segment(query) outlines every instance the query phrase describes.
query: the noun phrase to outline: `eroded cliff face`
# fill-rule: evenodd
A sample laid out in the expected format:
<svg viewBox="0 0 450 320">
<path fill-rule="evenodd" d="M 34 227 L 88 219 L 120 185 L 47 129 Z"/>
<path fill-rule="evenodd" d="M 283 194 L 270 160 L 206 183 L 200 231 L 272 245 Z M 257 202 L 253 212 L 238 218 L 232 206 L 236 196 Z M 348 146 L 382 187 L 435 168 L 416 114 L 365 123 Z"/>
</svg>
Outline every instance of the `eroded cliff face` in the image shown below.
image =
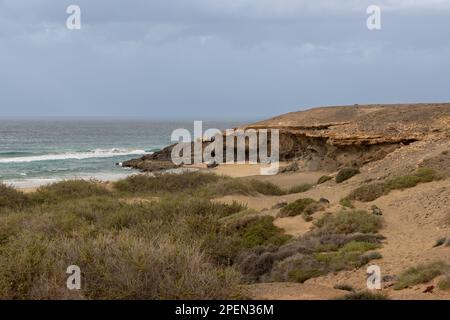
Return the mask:
<svg viewBox="0 0 450 320">
<path fill-rule="evenodd" d="M 403 105 L 383 105 L 330 107 L 314 109 L 286 114 L 271 119 L 246 126 L 241 129 L 278 129 L 280 134 L 280 161 L 297 161 L 301 170 L 328 170 L 332 171 L 345 166 L 352 166 L 359 167 L 369 162 L 382 159 L 388 154 L 395 150 L 411 143 L 432 137 L 439 137 L 448 138 L 450 131 L 450 104 L 407 104 Z M 169 146 L 163 150 L 151 155 L 125 162 L 123 166 L 128 166 L 145 171 L 154 171 L 176 167 L 171 162 L 170 154 L 173 146 Z M 210 142 L 204 142 L 204 148 Z"/>
<path fill-rule="evenodd" d="M 305 133 L 299 133 L 281 130 L 280 135 L 280 160 L 285 161 L 298 161 L 299 167 L 305 170 L 324 170 L 333 171 L 341 167 L 359 167 L 366 163 L 384 158 L 388 154 L 406 142 L 378 143 L 371 144 L 355 142 L 351 144 L 347 143 L 338 143 L 326 137 L 321 137 L 309 136 Z"/>
</svg>

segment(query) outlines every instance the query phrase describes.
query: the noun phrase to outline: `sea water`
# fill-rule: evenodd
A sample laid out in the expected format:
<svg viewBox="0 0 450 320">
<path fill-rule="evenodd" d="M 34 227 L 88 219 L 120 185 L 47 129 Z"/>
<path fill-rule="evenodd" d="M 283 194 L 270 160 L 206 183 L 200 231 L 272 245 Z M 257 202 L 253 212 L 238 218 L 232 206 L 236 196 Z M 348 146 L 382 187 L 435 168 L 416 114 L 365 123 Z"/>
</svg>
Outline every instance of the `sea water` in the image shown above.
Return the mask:
<svg viewBox="0 0 450 320">
<path fill-rule="evenodd" d="M 121 162 L 154 152 L 172 143 L 170 139 L 172 131 L 178 128 L 193 130 L 193 121 L 125 121 L 113 120 L 107 121 L 85 120 L 0 120 L 0 182 L 20 188 L 34 187 L 62 180 L 75 179 L 118 180 L 136 172 L 116 165 Z M 202 127 L 224 129 L 233 128 L 244 123 L 240 121 L 205 121 Z"/>
</svg>

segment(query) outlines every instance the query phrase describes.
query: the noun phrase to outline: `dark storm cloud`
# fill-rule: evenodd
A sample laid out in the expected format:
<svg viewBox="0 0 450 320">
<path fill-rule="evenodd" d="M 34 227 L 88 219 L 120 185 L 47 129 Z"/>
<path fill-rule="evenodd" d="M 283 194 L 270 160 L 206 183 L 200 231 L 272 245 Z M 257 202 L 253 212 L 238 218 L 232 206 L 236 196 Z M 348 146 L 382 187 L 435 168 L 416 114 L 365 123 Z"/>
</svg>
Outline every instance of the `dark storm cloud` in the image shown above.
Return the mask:
<svg viewBox="0 0 450 320">
<path fill-rule="evenodd" d="M 448 74 L 450 70 L 449 19 L 450 1 L 438 0 L 425 1 L 401 0 L 396 1 L 260 0 L 172 0 L 168 1 L 18 0 L 0 1 L 0 116 L 64 116 L 99 115 L 141 117 L 263 117 L 311 106 L 334 104 L 423 101 L 449 101 Z M 374 3 L 382 6 L 382 31 L 368 31 L 365 25 L 367 5 Z M 70 31 L 65 28 L 66 9 L 69 4 L 78 4 L 82 11 L 82 30 Z"/>
</svg>

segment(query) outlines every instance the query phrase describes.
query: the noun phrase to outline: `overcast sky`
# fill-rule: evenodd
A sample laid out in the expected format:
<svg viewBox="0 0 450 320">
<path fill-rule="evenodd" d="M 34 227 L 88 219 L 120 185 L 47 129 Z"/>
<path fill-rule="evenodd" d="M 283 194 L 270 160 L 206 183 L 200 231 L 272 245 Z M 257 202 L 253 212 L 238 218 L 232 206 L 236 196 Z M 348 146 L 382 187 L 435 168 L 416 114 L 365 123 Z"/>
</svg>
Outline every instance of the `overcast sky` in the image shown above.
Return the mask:
<svg viewBox="0 0 450 320">
<path fill-rule="evenodd" d="M 87 116 L 218 119 L 261 118 L 315 106 L 366 103 L 427 102 L 450 101 L 450 0 L 219 0 L 0 0 L 0 117 L 21 116 Z M 366 26 L 366 9 L 371 3 L 382 7 L 382 30 L 370 32 Z M 66 27 L 66 7 L 74 3 L 81 7 L 81 30 L 70 31 Z"/>
</svg>

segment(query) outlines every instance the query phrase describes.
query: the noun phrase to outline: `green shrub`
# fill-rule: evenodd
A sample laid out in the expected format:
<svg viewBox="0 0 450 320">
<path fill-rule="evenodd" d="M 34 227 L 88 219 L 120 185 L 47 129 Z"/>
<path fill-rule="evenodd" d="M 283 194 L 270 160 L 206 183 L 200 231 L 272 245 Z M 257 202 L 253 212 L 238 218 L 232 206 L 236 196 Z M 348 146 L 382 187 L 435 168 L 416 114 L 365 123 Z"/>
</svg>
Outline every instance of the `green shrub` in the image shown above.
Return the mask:
<svg viewBox="0 0 450 320">
<path fill-rule="evenodd" d="M 48 202 L 41 205 L 31 206 L 22 211 L 5 210 L 0 217 L 0 299 L 6 299 L 165 299 L 224 299 L 236 296 L 238 289 L 239 275 L 229 267 L 216 264 L 202 247 L 203 243 L 221 228 L 220 220 L 246 208 L 236 203 L 224 204 L 201 198 L 180 194 L 162 197 L 157 201 L 132 202 L 107 195 L 73 199 L 62 199 L 56 203 Z M 271 242 L 277 243 L 283 234 L 270 231 L 266 233 L 264 228 L 255 224 L 244 233 L 248 243 Z M 81 291 L 68 291 L 65 286 L 67 277 L 65 273 L 67 265 L 78 264 L 83 272 L 83 286 Z"/>
<path fill-rule="evenodd" d="M 212 173 L 189 172 L 185 172 L 180 174 L 174 174 L 170 173 L 158 174 L 152 176 L 141 174 L 128 177 L 115 183 L 114 188 L 119 191 L 127 193 L 139 194 L 148 193 L 161 193 L 167 192 L 171 193 L 176 192 L 189 192 L 200 187 L 219 181 L 220 177 Z"/>
<path fill-rule="evenodd" d="M 440 175 L 432 169 L 426 168 L 419 168 L 414 174 L 401 176 L 391 179 L 385 182 L 379 182 L 361 186 L 351 192 L 347 198 L 353 200 L 357 200 L 365 202 L 369 202 L 389 193 L 390 191 L 399 189 L 401 190 L 414 187 L 418 184 L 421 183 L 431 182 L 432 181 L 441 179 Z"/>
<path fill-rule="evenodd" d="M 426 283 L 432 280 L 438 276 L 443 274 L 449 270 L 449 266 L 443 262 L 439 261 L 425 265 L 421 265 L 407 269 L 405 272 L 400 275 L 398 280 L 394 287 L 395 290 L 399 290 L 422 283 Z"/>
<path fill-rule="evenodd" d="M 310 198 L 302 198 L 290 203 L 284 207 L 280 210 L 280 217 L 290 217 L 300 215 L 308 211 L 309 208 L 310 210 L 315 203 L 316 205 L 316 201 Z"/>
<path fill-rule="evenodd" d="M 213 173 L 191 172 L 185 172 L 180 174 L 172 174 L 168 173 L 153 175 L 140 174 L 131 176 L 114 184 L 114 188 L 118 191 L 128 194 L 153 194 L 176 193 L 183 193 L 211 198 L 212 197 L 222 196 L 234 194 L 238 194 L 251 196 L 259 194 L 268 195 L 283 195 L 293 193 L 305 192 L 313 186 L 309 184 L 304 184 L 290 188 L 285 190 L 270 182 L 244 178 L 234 178 L 223 176 L 218 176 Z"/>
<path fill-rule="evenodd" d="M 301 282 L 313 277 L 344 269 L 352 269 L 365 264 L 374 259 L 380 259 L 380 254 L 371 250 L 379 248 L 383 239 L 382 235 L 357 233 L 353 234 L 330 234 L 323 230 L 317 229 L 311 231 L 299 238 L 291 240 L 281 246 L 259 246 L 240 254 L 236 262 L 236 266 L 244 276 L 244 280 L 248 282 L 263 281 L 296 281 Z"/>
<path fill-rule="evenodd" d="M 286 192 L 286 194 L 292 194 L 305 192 L 311 189 L 313 185 L 309 184 L 303 184 L 289 188 Z"/>
<path fill-rule="evenodd" d="M 128 232 L 124 232 L 87 237 L 47 239 L 25 234 L 20 236 L 2 248 L 0 263 L 0 296 L 4 299 L 60 299 L 64 298 L 89 299 L 226 299 L 236 294 L 239 277 L 237 273 L 230 269 L 212 265 L 196 244 L 173 242 L 167 239 L 145 238 L 138 237 Z M 69 291 L 66 287 L 66 267 L 73 264 L 79 265 L 83 273 L 81 290 Z"/>
<path fill-rule="evenodd" d="M 332 180 L 332 177 L 330 176 L 325 175 L 323 176 L 322 176 L 318 179 L 317 184 L 322 184 L 330 180 Z"/>
<path fill-rule="evenodd" d="M 438 285 L 439 289 L 445 291 L 450 290 L 450 275 L 446 275 L 443 279 L 439 281 Z"/>
<path fill-rule="evenodd" d="M 401 190 L 414 187 L 420 183 L 424 183 L 431 182 L 435 180 L 439 180 L 441 178 L 439 174 L 434 170 L 429 168 L 419 168 L 414 174 L 397 177 L 387 181 L 386 185 L 389 190 L 394 190 L 399 189 Z"/>
<path fill-rule="evenodd" d="M 347 180 L 356 175 L 360 173 L 359 169 L 355 168 L 342 168 L 338 173 L 335 180 L 336 180 L 337 183 L 340 183 Z"/>
<path fill-rule="evenodd" d="M 348 198 L 342 198 L 339 203 L 340 203 L 340 205 L 344 207 L 353 209 L 355 208 L 353 204 L 352 205 L 352 201 Z"/>
<path fill-rule="evenodd" d="M 346 284 L 336 284 L 334 287 L 334 289 L 346 291 L 349 291 L 352 292 L 356 290 L 350 285 Z"/>
<path fill-rule="evenodd" d="M 274 184 L 269 182 L 265 182 L 257 180 L 250 180 L 249 184 L 250 184 L 251 189 L 261 194 L 266 195 L 282 195 L 286 193 L 286 192 L 281 189 L 281 188 Z"/>
<path fill-rule="evenodd" d="M 217 192 L 215 193 L 219 195 L 230 194 L 230 190 L 237 189 L 232 193 L 251 195 L 257 193 L 265 195 L 270 195 L 277 196 L 305 192 L 312 188 L 312 184 L 303 184 L 286 189 L 283 189 L 276 185 L 270 182 L 256 180 L 254 179 L 250 180 L 244 179 L 231 179 L 228 183 L 228 191 Z"/>
<path fill-rule="evenodd" d="M 55 203 L 67 200 L 72 200 L 85 198 L 95 196 L 104 196 L 112 194 L 108 190 L 95 181 L 75 180 L 67 180 L 38 188 L 36 192 L 30 194 L 30 198 L 36 203 L 42 204 L 43 203 Z"/>
<path fill-rule="evenodd" d="M 379 247 L 379 245 L 374 243 L 369 243 L 352 241 L 340 247 L 337 251 L 327 252 L 323 252 L 311 254 L 300 247 L 296 247 L 302 251 L 293 252 L 289 255 L 286 249 L 280 248 L 277 254 L 269 255 L 261 255 L 261 258 L 265 257 L 268 260 L 278 260 L 281 256 L 281 261 L 274 263 L 270 276 L 270 281 L 276 281 L 303 282 L 311 278 L 320 276 L 332 272 L 336 272 L 342 270 L 350 270 L 366 264 L 375 256 L 366 255 L 365 252 Z M 253 263 L 257 263 L 258 259 L 253 259 Z M 289 246 L 292 248 L 292 244 Z"/>
<path fill-rule="evenodd" d="M 23 193 L 13 188 L 0 183 L 0 208 L 19 209 L 23 208 L 30 204 L 29 197 Z"/>
<path fill-rule="evenodd" d="M 323 275 L 324 273 L 323 271 L 315 269 L 307 270 L 309 269 L 304 269 L 298 268 L 300 269 L 295 269 L 291 270 L 288 274 L 287 281 L 292 282 L 302 283 L 309 279 Z M 275 280 L 278 277 L 274 276 Z"/>
<path fill-rule="evenodd" d="M 379 255 L 362 255 L 367 251 L 379 248 L 378 244 L 354 241 L 348 243 L 335 252 L 317 253 L 315 255 L 316 260 L 327 265 L 327 270 L 335 272 L 346 269 L 351 269 L 359 267 L 366 264 L 374 258 L 378 259 Z"/>
<path fill-rule="evenodd" d="M 283 230 L 277 227 L 273 223 L 273 217 L 269 216 L 257 217 L 259 216 L 253 216 L 246 219 L 239 220 L 227 225 L 225 229 L 219 229 L 216 233 L 212 233 L 205 239 L 203 247 L 219 264 L 232 265 L 239 254 L 249 249 L 260 246 L 271 245 L 276 247 L 284 244 L 292 237 L 283 233 Z"/>
<path fill-rule="evenodd" d="M 224 177 L 213 183 L 205 185 L 197 189 L 193 190 L 196 194 L 200 194 L 208 197 L 223 196 L 227 195 L 236 194 L 251 196 L 258 194 L 252 187 L 248 180 L 231 178 L 224 178 Z"/>
<path fill-rule="evenodd" d="M 326 274 L 322 264 L 316 260 L 312 256 L 299 253 L 289 257 L 275 264 L 270 276 L 270 280 L 276 282 L 295 282 L 302 283 L 311 278 L 317 277 Z"/>
<path fill-rule="evenodd" d="M 361 211 L 342 211 L 336 214 L 327 214 L 315 222 L 315 226 L 322 232 L 325 232 L 331 234 L 340 234 L 363 233 L 376 233 L 382 226 L 382 219 L 378 216 L 376 216 L 365 211 L 359 210 Z"/>
<path fill-rule="evenodd" d="M 351 192 L 347 198 L 352 200 L 356 200 L 364 202 L 369 202 L 374 200 L 388 193 L 389 191 L 385 183 L 371 183 L 373 184 L 364 185 L 357 188 Z"/>
<path fill-rule="evenodd" d="M 238 235 L 242 237 L 244 247 L 249 248 L 261 245 L 270 244 L 277 245 L 281 245 L 285 243 L 290 237 L 283 234 L 283 230 L 273 225 L 274 218 L 270 216 L 265 216 L 254 220 L 249 223 L 242 231 L 238 231 Z"/>
<path fill-rule="evenodd" d="M 361 292 L 356 292 L 350 293 L 341 298 L 337 299 L 340 300 L 390 300 L 389 297 L 384 294 L 376 292 L 364 291 L 359 291 Z"/>
<path fill-rule="evenodd" d="M 415 186 L 422 181 L 419 177 L 411 175 L 404 175 L 406 176 L 401 176 L 388 181 L 386 185 L 386 186 L 388 190 L 394 190 L 399 189 L 401 190 L 414 187 Z"/>
<path fill-rule="evenodd" d="M 435 170 L 430 168 L 423 167 L 418 169 L 417 169 L 415 174 L 413 174 L 421 179 L 421 181 L 419 182 L 423 183 L 430 182 L 442 179 L 441 175 Z"/>
</svg>

